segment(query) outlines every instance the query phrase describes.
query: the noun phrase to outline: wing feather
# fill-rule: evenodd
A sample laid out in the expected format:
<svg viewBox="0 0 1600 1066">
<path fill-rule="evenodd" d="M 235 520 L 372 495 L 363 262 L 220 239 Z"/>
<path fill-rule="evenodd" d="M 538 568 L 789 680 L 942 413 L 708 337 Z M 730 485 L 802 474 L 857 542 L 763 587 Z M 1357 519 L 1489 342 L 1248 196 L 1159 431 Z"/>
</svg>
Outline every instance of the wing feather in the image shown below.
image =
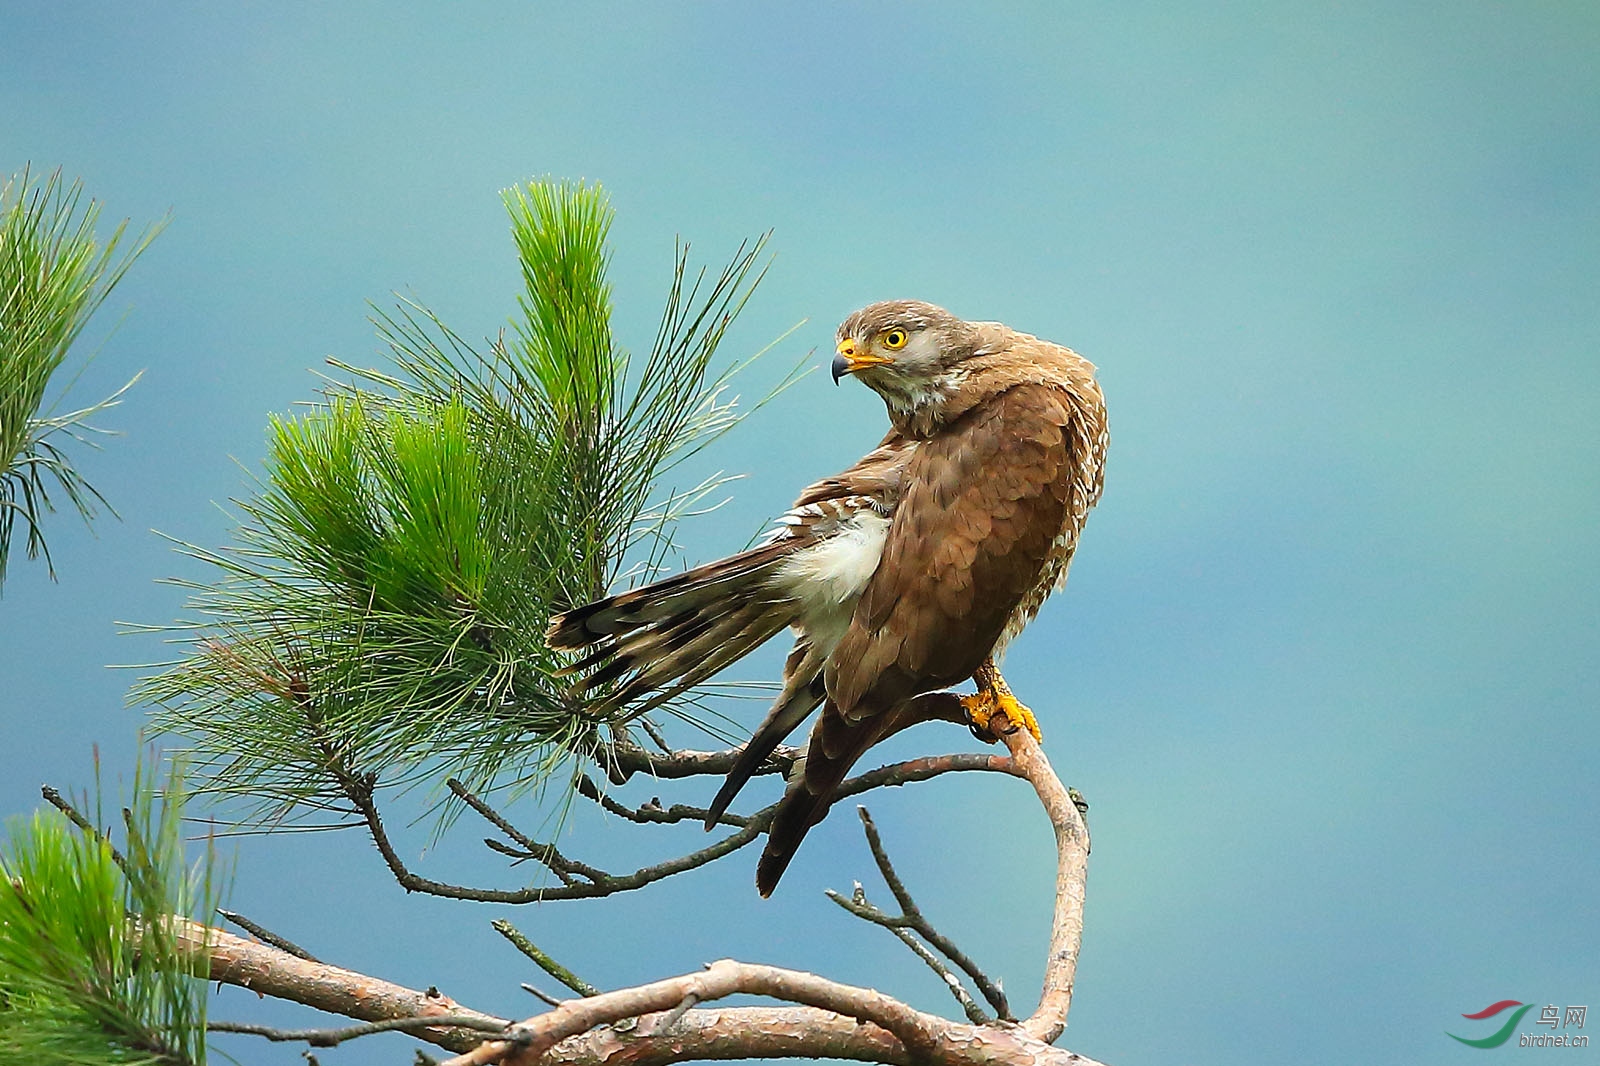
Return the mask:
<svg viewBox="0 0 1600 1066">
<path fill-rule="evenodd" d="M 1027 385 L 1014 388 L 975 408 L 940 435 L 922 444 L 907 466 L 904 495 L 892 518 L 880 566 L 862 597 L 850 627 L 828 662 L 829 693 L 846 715 L 864 700 L 880 709 L 917 693 L 965 681 L 990 651 L 1020 599 L 1035 585 L 1065 518 L 1068 491 L 1062 476 L 1073 412 L 1069 401 L 1054 387 Z"/>
</svg>

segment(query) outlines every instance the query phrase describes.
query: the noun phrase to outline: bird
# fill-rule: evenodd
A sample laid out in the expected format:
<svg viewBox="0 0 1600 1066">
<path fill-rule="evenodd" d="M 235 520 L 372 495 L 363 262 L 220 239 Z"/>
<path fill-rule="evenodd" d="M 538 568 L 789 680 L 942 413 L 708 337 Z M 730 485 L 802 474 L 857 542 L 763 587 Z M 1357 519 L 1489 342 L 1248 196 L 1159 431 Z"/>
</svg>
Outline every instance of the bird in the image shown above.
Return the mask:
<svg viewBox="0 0 1600 1066">
<path fill-rule="evenodd" d="M 1106 407 L 1093 364 L 1067 348 L 994 322 L 968 321 L 922 300 L 889 300 L 850 313 L 837 329 L 832 380 L 852 377 L 882 397 L 891 427 L 878 445 L 848 469 L 809 485 L 763 540 L 748 550 L 554 616 L 546 634 L 551 648 L 586 653 L 567 667 L 580 695 L 598 691 L 599 708 L 641 714 L 680 695 L 789 627 L 796 635 L 784 667 L 781 691 L 730 770 L 705 819 L 709 830 L 776 747 L 814 711 L 821 709 L 772 819 L 756 878 L 759 894 L 769 897 L 808 831 L 826 815 L 838 786 L 869 747 L 910 723 L 917 696 L 974 681 L 978 692 L 960 699 L 974 733 L 994 741 L 989 725 L 996 715 L 1042 739 L 1035 715 L 1011 692 L 998 667 L 1007 646 L 1065 581 L 1086 517 L 1101 495 L 1108 438 Z"/>
</svg>

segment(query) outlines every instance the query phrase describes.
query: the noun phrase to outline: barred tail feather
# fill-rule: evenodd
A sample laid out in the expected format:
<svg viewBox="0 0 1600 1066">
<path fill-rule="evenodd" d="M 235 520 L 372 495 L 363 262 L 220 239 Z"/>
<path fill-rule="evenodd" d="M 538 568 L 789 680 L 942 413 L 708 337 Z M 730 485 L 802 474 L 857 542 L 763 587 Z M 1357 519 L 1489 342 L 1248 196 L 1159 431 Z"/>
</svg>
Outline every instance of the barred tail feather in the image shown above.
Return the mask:
<svg viewBox="0 0 1600 1066">
<path fill-rule="evenodd" d="M 555 649 L 588 649 L 588 654 L 560 672 L 566 675 L 594 670 L 575 685 L 580 693 L 621 682 L 597 710 L 612 710 L 631 704 L 639 714 L 668 701 L 754 649 L 798 618 L 796 605 L 773 583 L 774 574 L 795 546 L 781 542 L 765 545 L 638 589 L 612 596 L 553 617 L 546 635 L 547 642 Z"/>
<path fill-rule="evenodd" d="M 552 617 L 545 637 L 550 647 L 560 650 L 575 650 L 591 646 L 643 626 L 647 626 L 737 595 L 740 589 L 761 582 L 795 547 L 794 543 L 779 541 L 698 567 L 659 582 L 602 599 Z"/>
<path fill-rule="evenodd" d="M 639 677 L 628 682 L 610 703 L 619 707 L 654 692 L 636 708 L 641 713 L 658 706 L 706 679 L 751 651 L 794 621 L 792 610 L 773 610 L 769 604 L 757 604 L 735 613 L 720 625 L 716 625 L 671 655 L 652 662 Z"/>
</svg>

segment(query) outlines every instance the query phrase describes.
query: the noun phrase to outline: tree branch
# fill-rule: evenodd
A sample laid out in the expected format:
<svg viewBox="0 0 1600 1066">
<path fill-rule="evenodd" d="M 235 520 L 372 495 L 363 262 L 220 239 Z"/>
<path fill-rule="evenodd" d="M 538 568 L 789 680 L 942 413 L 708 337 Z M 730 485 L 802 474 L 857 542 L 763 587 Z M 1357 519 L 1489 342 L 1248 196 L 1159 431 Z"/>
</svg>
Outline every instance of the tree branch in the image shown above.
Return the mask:
<svg viewBox="0 0 1600 1066">
<path fill-rule="evenodd" d="M 704 775 L 724 775 L 731 770 L 742 752 L 742 748 L 732 748 L 719 751 L 673 750 L 670 754 L 653 752 L 630 742 L 619 735 L 607 749 L 602 764 L 609 779 L 615 784 L 624 784 L 636 773 L 644 773 L 657 778 L 674 779 Z M 756 771 L 755 775 L 787 773 L 799 755 L 799 748 L 781 744 Z"/>
<path fill-rule="evenodd" d="M 533 961 L 548 974 L 579 995 L 587 997 L 601 994 L 600 990 L 586 982 L 535 945 L 530 939 L 507 920 L 498 919 L 491 922 L 491 926 L 521 952 Z"/>
<path fill-rule="evenodd" d="M 685 1061 L 767 1058 L 835 1058 L 905 1066 L 926 1062 L 968 1066 L 1102 1066 L 1093 1060 L 1040 1042 L 1020 1027 L 974 1026 L 923 1014 L 871 990 L 853 988 L 795 971 L 727 962 L 700 973 L 614 993 L 599 1015 L 612 1017 L 616 1025 L 585 1031 L 574 1007 L 594 1000 L 570 1001 L 521 1025 L 471 1010 L 432 990 L 424 993 L 333 966 L 313 964 L 282 951 L 194 923 L 181 922 L 181 940 L 213 980 L 366 1021 L 416 1017 L 432 1023 L 414 1034 L 432 1044 L 475 1056 L 465 1061 L 488 1063 L 515 1051 L 514 1066 L 666 1066 Z M 818 1004 L 686 1010 L 668 1027 L 663 1024 L 689 996 L 715 990 L 698 983 L 714 971 L 735 990 Z M 511 1040 L 482 1043 L 482 1032 L 440 1026 L 438 1020 L 474 1017 L 473 1029 L 509 1028 L 522 1041 L 547 1041 L 558 1031 L 569 1034 L 548 1044 L 541 1055 L 530 1055 Z M 886 1025 L 915 1027 L 917 1034 L 909 1046 Z M 644 1012 L 624 1016 L 624 1007 Z"/>
<path fill-rule="evenodd" d="M 560 885 L 506 890 L 456 885 L 420 876 L 407 868 L 390 840 L 375 798 L 375 781 L 372 775 L 357 774 L 339 764 L 332 764 L 333 771 L 352 805 L 365 823 L 377 849 L 402 888 L 447 898 L 509 904 L 601 897 L 638 889 L 665 878 L 697 868 L 747 846 L 765 832 L 776 810 L 776 802 L 750 816 L 729 816 L 730 823 L 741 825 L 737 831 L 699 850 L 624 874 L 610 874 L 562 856 L 553 846 L 534 842 L 457 782 L 457 795 L 528 850 L 519 853 L 497 848 L 518 858 L 532 858 L 544 863 L 564 882 Z M 842 782 L 836 797 L 845 798 L 879 787 L 897 786 L 954 772 L 971 771 L 1001 772 L 1021 776 L 1010 758 L 986 753 L 963 753 L 909 760 L 882 767 Z M 684 766 L 720 766 L 727 752 L 680 752 L 671 757 L 688 756 L 687 762 L 676 764 L 681 776 L 718 772 L 709 769 L 685 770 Z M 648 806 L 630 812 L 647 822 L 684 820 L 679 815 L 703 809 L 673 807 L 656 816 Z M 584 882 L 573 880 L 572 874 L 588 879 Z M 657 757 L 636 747 L 647 758 Z"/>
<path fill-rule="evenodd" d="M 276 934 L 241 914 L 218 907 L 217 913 L 225 919 L 234 923 L 264 942 L 298 957 L 313 962 L 320 961 L 313 955 L 293 942 Z"/>
<path fill-rule="evenodd" d="M 49 785 L 42 785 L 41 794 L 44 799 L 59 810 L 83 832 L 90 837 L 104 842 L 111 857 L 118 867 L 127 870 L 126 859 L 110 841 L 109 837 L 98 829 L 69 801 L 56 789 Z"/>
<path fill-rule="evenodd" d="M 332 965 L 305 960 L 274 947 L 241 938 L 216 928 L 174 917 L 177 943 L 204 968 L 211 981 L 239 986 L 263 995 L 299 1003 L 357 1020 L 374 1022 L 398 1019 L 475 1018 L 478 1026 L 505 1028 L 512 1022 L 465 1008 L 435 990 L 420 992 Z M 415 1032 L 419 1038 L 453 1051 L 466 1051 L 482 1042 L 481 1032 L 436 1024 Z"/>
<path fill-rule="evenodd" d="M 1081 796 L 1075 799 L 1057 777 L 1038 742 L 1027 729 L 1005 722 L 993 726 L 1010 752 L 1018 771 L 1032 784 L 1053 827 L 1057 848 L 1055 902 L 1050 940 L 1040 1001 L 1034 1013 L 1021 1024 L 1024 1031 L 1047 1044 L 1053 1042 L 1064 1030 L 1071 1001 L 1082 936 L 1087 869 L 1090 841 Z"/>
<path fill-rule="evenodd" d="M 495 810 L 469 790 L 458 779 L 451 777 L 445 782 L 454 794 L 525 850 L 515 854 L 492 840 L 484 841 L 489 847 L 520 858 L 530 858 L 543 864 L 553 872 L 567 885 L 574 884 L 573 875 L 583 877 L 596 884 L 610 876 L 606 873 L 588 865 L 569 859 L 560 852 L 553 843 L 542 844 L 525 835 Z"/>
<path fill-rule="evenodd" d="M 576 780 L 576 787 L 579 794 L 597 804 L 608 812 L 638 824 L 673 824 L 686 821 L 702 823 L 709 813 L 708 809 L 679 804 L 663 808 L 658 797 L 636 808 L 621 803 L 601 790 L 587 774 L 580 774 Z M 749 825 L 752 818 L 726 812 L 718 817 L 717 823 L 742 828 Z"/>
<path fill-rule="evenodd" d="M 466 1028 L 428 1024 L 418 1036 L 462 1054 L 456 1064 L 506 1062 L 518 1066 L 662 1066 L 694 1058 L 827 1057 L 874 1061 L 896 1066 L 927 1062 L 985 1066 L 1064 1066 L 1092 1061 L 1048 1045 L 1064 1031 L 1081 939 L 1088 836 L 1081 800 L 1062 785 L 1031 735 L 1000 718 L 993 726 L 1011 755 L 951 755 L 911 760 L 862 774 L 840 786 L 840 797 L 960 770 L 982 770 L 1024 777 L 1033 785 L 1051 821 L 1057 842 L 1056 902 L 1042 994 L 1035 1013 L 1019 1026 L 973 1025 L 921 1013 L 888 996 L 801 972 L 724 960 L 699 973 L 570 1001 L 516 1025 L 462 1008 L 437 992 L 419 993 L 187 922 L 191 942 L 213 979 L 366 1021 L 471 1015 L 489 1026 L 506 1027 L 511 1039 L 486 1042 Z M 402 887 L 462 898 L 510 902 L 603 895 L 638 887 L 737 849 L 763 832 L 773 808 L 757 812 L 739 831 L 699 852 L 621 877 L 604 874 L 602 883 L 502 892 L 446 886 L 406 871 L 387 838 L 373 798 L 374 778 L 334 767 Z M 770 996 L 791 1005 L 777 1008 L 694 1009 L 693 1005 L 738 993 Z M 724 753 L 687 753 L 690 758 L 670 764 L 677 777 L 716 772 Z M 931 717 L 960 706 L 954 694 L 927 697 Z M 904 908 L 910 899 L 890 867 L 886 879 Z"/>
<path fill-rule="evenodd" d="M 532 1066 L 558 1042 L 599 1025 L 656 1012 L 672 1012 L 690 995 L 700 1003 L 740 993 L 763 995 L 817 1008 L 873 1024 L 892 1035 L 914 1057 L 931 1057 L 936 1041 L 930 1022 L 942 1024 L 942 1020 L 921 1013 L 877 991 L 837 983 L 800 971 L 722 960 L 703 971 L 580 1000 L 574 1000 L 516 1026 L 516 1040 L 487 1042 L 478 1049 L 449 1061 L 445 1066 L 482 1066 L 503 1061 L 512 1066 Z"/>
<path fill-rule="evenodd" d="M 937 931 L 922 913 L 893 867 L 874 822 L 865 807 L 857 808 L 872 853 L 881 875 L 901 908 L 901 916 L 891 916 L 868 901 L 859 881 L 851 900 L 829 889 L 828 897 L 857 917 L 890 930 L 939 975 L 975 1024 L 981 1024 L 989 1020 L 967 993 L 957 977 L 912 936 L 912 931 L 920 935 L 934 948 L 970 976 L 1001 1019 L 1014 1021 L 1004 992 L 954 942 Z"/>
<path fill-rule="evenodd" d="M 832 889 L 825 890 L 825 895 L 852 915 L 887 929 L 931 969 L 936 973 L 963 1009 L 965 1016 L 974 1024 L 985 1024 L 994 1021 L 973 999 L 954 972 L 914 935 L 906 926 L 904 918 L 890 915 L 868 901 L 862 883 L 856 882 L 852 896 L 848 899 Z"/>
<path fill-rule="evenodd" d="M 393 1031 L 413 1032 L 433 1026 L 447 1026 L 488 1033 L 499 1033 L 508 1027 L 471 1014 L 450 1014 L 436 1018 L 398 1018 L 337 1028 L 285 1029 L 258 1024 L 221 1021 L 207 1022 L 207 1031 L 261 1036 L 272 1042 L 305 1042 L 312 1047 L 334 1047 L 343 1042 L 364 1036 Z"/>
</svg>

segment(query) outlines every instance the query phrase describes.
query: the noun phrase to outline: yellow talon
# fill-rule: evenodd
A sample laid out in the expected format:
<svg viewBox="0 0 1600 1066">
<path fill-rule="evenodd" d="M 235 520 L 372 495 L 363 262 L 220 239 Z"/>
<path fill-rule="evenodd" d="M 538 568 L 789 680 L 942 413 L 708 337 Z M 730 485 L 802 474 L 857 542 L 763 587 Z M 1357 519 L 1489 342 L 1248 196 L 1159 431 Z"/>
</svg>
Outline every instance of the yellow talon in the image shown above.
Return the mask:
<svg viewBox="0 0 1600 1066">
<path fill-rule="evenodd" d="M 980 689 L 977 693 L 961 698 L 961 703 L 975 730 L 993 737 L 997 735 L 990 728 L 990 721 L 997 714 L 1002 714 L 1012 725 L 1025 727 L 1037 741 L 1042 741 L 1042 735 L 1032 711 L 1015 698 L 997 669 L 989 659 L 973 675 Z"/>
</svg>

